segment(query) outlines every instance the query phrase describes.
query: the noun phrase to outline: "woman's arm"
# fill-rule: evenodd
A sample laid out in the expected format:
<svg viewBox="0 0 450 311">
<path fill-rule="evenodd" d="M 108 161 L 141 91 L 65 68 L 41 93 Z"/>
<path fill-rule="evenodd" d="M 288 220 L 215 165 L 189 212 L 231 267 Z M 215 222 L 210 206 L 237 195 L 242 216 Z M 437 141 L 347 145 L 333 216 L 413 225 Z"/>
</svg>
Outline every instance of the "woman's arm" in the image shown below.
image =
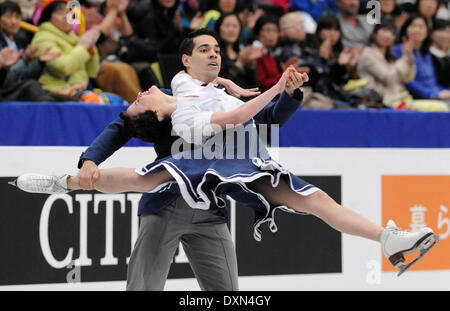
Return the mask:
<svg viewBox="0 0 450 311">
<path fill-rule="evenodd" d="M 218 126 L 222 129 L 226 129 L 227 125 L 232 125 L 234 126 L 242 124 L 248 121 L 264 108 L 273 98 L 284 90 L 288 81 L 289 75 L 296 72 L 295 68 L 291 65 L 284 73 L 276 85 L 257 97 L 245 103 L 233 110 L 228 112 L 216 112 L 211 115 L 211 125 Z M 303 74 L 300 79 L 302 80 L 301 83 L 307 79 L 307 75 Z"/>
</svg>

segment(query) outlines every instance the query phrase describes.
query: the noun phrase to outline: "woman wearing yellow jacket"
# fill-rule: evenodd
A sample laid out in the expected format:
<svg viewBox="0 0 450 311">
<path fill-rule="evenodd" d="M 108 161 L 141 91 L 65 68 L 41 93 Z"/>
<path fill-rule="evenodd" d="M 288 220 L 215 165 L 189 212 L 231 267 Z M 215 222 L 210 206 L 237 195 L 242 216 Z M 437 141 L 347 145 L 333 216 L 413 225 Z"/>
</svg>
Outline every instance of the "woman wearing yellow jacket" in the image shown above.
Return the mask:
<svg viewBox="0 0 450 311">
<path fill-rule="evenodd" d="M 49 48 L 53 52 L 59 51 L 63 54 L 56 59 L 46 63 L 45 70 L 39 80 L 43 88 L 53 92 L 59 92 L 68 87 L 85 87 L 89 80 L 97 75 L 100 65 L 99 55 L 95 44 L 100 34 L 99 28 L 95 27 L 86 32 L 80 37 L 71 31 L 73 25 L 69 24 L 71 12 L 67 4 L 68 0 L 50 0 L 43 5 L 42 12 L 39 22 L 39 30 L 35 35 L 31 44 L 39 46 L 38 54 Z"/>
</svg>

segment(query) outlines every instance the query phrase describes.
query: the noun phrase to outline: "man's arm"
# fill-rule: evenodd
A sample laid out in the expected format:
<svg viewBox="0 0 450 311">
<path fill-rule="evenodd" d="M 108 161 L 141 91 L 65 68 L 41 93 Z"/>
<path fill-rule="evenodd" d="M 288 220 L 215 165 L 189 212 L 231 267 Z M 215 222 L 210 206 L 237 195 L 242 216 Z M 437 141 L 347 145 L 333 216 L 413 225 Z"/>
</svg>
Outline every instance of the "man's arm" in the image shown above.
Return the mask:
<svg viewBox="0 0 450 311">
<path fill-rule="evenodd" d="M 93 161 L 97 166 L 104 161 L 129 141 L 132 138 L 125 131 L 124 127 L 124 123 L 121 118 L 117 118 L 117 119 L 110 123 L 103 131 L 91 144 L 86 151 L 81 154 L 80 159 L 78 163 L 78 168 L 81 168 L 84 160 L 89 160 Z"/>
<path fill-rule="evenodd" d="M 271 105 L 271 101 L 276 95 L 285 90 L 292 95 L 303 83 L 308 81 L 307 73 L 303 74 L 297 73 L 291 65 L 283 74 L 282 77 L 277 84 L 262 94 L 231 111 L 225 112 L 216 112 L 211 115 L 211 124 L 220 126 L 224 130 L 228 124 L 236 125 L 243 124 L 263 111 L 269 105 Z M 269 120 L 269 124 L 276 124 L 273 122 L 279 122 L 285 124 L 291 115 L 285 116 L 278 111 L 283 112 L 285 108 L 281 108 L 280 105 L 272 107 L 277 108 L 275 111 L 276 113 L 272 115 L 275 119 Z M 283 98 L 282 103 L 287 100 Z M 270 111 L 266 111 L 267 114 Z"/>
<path fill-rule="evenodd" d="M 296 89 L 291 96 L 287 92 L 282 92 L 280 96 L 276 102 L 272 102 L 268 105 L 254 117 L 255 124 L 278 124 L 281 126 L 285 125 L 289 120 L 295 113 L 300 106 L 303 99 L 303 93 L 300 89 Z"/>
</svg>

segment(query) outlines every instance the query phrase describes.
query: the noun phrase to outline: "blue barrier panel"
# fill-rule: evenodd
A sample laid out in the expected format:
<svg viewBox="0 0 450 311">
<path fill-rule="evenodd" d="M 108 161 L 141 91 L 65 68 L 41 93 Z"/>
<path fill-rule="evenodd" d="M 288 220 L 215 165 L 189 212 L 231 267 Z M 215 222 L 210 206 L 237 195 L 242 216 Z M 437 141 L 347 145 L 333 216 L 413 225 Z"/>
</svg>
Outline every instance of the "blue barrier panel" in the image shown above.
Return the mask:
<svg viewBox="0 0 450 311">
<path fill-rule="evenodd" d="M 345 147 L 364 148 L 377 147 L 418 148 L 450 148 L 450 113 L 429 113 L 402 111 L 395 111 L 387 110 L 330 110 L 326 111 L 308 110 L 299 110 L 284 127 L 280 128 L 280 147 Z M 26 146 L 88 146 L 112 120 L 116 119 L 121 111 L 126 109 L 126 106 L 112 106 L 80 103 L 76 102 L 54 103 L 1 102 L 0 107 L 0 145 L 9 146 L 17 145 Z M 126 146 L 149 146 L 133 138 Z"/>
<path fill-rule="evenodd" d="M 299 110 L 284 127 L 280 128 L 280 146 L 285 147 L 301 146 L 306 147 L 340 147 L 369 148 L 373 147 L 384 148 L 450 148 L 450 113 L 430 113 L 407 111 L 386 110 L 335 110 L 331 111 Z"/>
<path fill-rule="evenodd" d="M 0 103 L 0 145 L 13 146 L 11 145 L 32 146 L 88 146 L 103 130 L 108 124 L 119 116 L 120 112 L 126 109 L 126 106 L 112 106 L 74 102 L 50 103 L 5 102 L 7 103 Z M 132 139 L 125 146 L 149 146 L 149 144 L 140 141 L 136 139 Z"/>
</svg>

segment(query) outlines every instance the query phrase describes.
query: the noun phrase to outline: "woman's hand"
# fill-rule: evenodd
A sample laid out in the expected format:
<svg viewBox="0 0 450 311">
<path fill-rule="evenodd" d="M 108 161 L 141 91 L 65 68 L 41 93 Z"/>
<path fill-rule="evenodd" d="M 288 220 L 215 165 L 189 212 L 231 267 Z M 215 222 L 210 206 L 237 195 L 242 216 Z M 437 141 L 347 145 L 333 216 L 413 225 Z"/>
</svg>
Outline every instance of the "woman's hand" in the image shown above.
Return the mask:
<svg viewBox="0 0 450 311">
<path fill-rule="evenodd" d="M 289 79 L 290 74 L 293 73 L 297 72 L 294 66 L 291 65 L 284 71 L 279 81 L 275 84 L 273 88 L 279 93 L 283 92 L 287 87 L 287 83 Z"/>
<path fill-rule="evenodd" d="M 285 91 L 289 96 L 293 95 L 295 90 L 302 86 L 304 83 L 309 81 L 309 77 L 307 73 L 305 72 L 301 73 L 297 71 L 298 72 L 291 72 L 289 75 Z"/>
<path fill-rule="evenodd" d="M 128 7 L 130 0 L 120 0 L 118 3 L 117 8 L 119 13 L 124 13 Z"/>
<path fill-rule="evenodd" d="M 319 55 L 324 58 L 327 59 L 331 57 L 332 49 L 332 42 L 330 38 L 328 36 L 322 43 L 319 49 Z"/>
<path fill-rule="evenodd" d="M 344 48 L 339 55 L 338 59 L 338 63 L 343 66 L 348 65 L 352 56 L 352 53 L 350 48 Z"/>
<path fill-rule="evenodd" d="M 245 97 L 251 97 L 259 95 L 261 92 L 258 91 L 258 88 L 244 89 L 237 85 L 232 81 L 231 80 L 218 77 L 212 82 L 214 83 L 223 85 L 225 87 L 229 94 L 233 96 L 238 98 Z"/>
<path fill-rule="evenodd" d="M 414 53 L 413 55 L 414 48 L 413 44 L 411 41 L 407 40 L 404 37 L 402 45 L 402 57 L 406 57 L 405 58 L 410 65 L 413 65 L 414 63 Z"/>
<path fill-rule="evenodd" d="M 91 47 L 95 45 L 97 41 L 101 34 L 99 26 L 93 26 L 93 27 L 84 33 L 79 39 L 78 43 L 83 46 L 87 49 L 89 50 Z"/>
</svg>

